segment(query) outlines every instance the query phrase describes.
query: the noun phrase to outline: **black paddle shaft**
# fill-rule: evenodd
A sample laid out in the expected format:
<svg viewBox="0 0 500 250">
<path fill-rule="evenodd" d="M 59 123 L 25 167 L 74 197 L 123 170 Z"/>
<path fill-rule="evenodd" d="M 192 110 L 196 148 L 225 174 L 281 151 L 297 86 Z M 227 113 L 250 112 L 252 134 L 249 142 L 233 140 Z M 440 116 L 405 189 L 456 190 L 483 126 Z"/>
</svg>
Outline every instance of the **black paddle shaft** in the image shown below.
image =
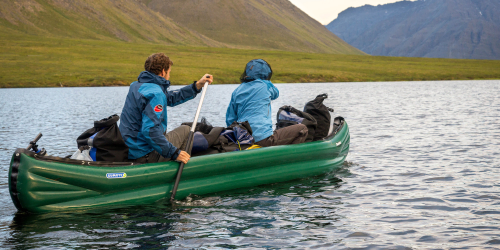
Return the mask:
<svg viewBox="0 0 500 250">
<path fill-rule="evenodd" d="M 182 174 L 185 163 L 183 162 L 181 162 L 177 173 L 176 178 L 172 192 L 170 199 L 170 201 L 172 204 L 175 199 L 176 191 L 177 191 L 180 180 L 180 178 Z M 193 138 L 194 134 L 192 131 L 190 131 L 186 145 L 185 151 L 189 153 L 190 153 L 192 144 L 191 142 Z"/>
</svg>

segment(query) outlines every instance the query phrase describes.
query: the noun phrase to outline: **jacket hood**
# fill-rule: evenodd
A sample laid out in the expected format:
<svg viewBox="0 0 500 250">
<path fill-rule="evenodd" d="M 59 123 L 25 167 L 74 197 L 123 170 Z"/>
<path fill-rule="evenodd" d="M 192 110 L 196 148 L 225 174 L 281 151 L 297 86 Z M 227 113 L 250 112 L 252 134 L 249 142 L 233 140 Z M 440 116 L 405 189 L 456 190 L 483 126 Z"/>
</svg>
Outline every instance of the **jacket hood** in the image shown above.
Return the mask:
<svg viewBox="0 0 500 250">
<path fill-rule="evenodd" d="M 144 71 L 142 72 L 141 72 L 138 78 L 138 82 L 141 83 L 154 83 L 164 87 L 167 88 L 170 86 L 170 81 L 166 80 L 166 79 L 148 71 Z"/>
<path fill-rule="evenodd" d="M 242 81 L 247 82 L 260 79 L 263 80 L 269 80 L 272 73 L 272 71 L 268 63 L 265 61 L 261 59 L 256 59 L 247 63 L 245 70 L 245 75 L 246 75 L 242 80 Z"/>
</svg>

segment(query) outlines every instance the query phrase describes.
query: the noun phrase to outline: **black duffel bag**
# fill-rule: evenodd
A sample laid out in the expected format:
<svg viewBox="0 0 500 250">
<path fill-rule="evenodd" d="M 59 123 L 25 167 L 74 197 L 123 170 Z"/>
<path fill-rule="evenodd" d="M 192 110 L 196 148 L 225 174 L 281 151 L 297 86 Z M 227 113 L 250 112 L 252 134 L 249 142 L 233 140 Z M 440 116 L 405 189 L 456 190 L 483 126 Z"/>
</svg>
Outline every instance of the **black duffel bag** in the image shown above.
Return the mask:
<svg viewBox="0 0 500 250">
<path fill-rule="evenodd" d="M 125 143 L 119 130 L 117 123 L 119 119 L 119 116 L 115 114 L 107 118 L 94 122 L 94 127 L 81 134 L 77 139 L 77 144 L 79 149 L 88 146 L 93 147 L 90 151 L 90 156 L 96 161 L 119 162 L 124 162 L 128 161 L 128 154 L 129 148 Z"/>
<path fill-rule="evenodd" d="M 278 110 L 277 117 L 276 130 L 289 126 L 297 124 L 305 124 L 308 129 L 308 135 L 305 142 L 313 141 L 315 135 L 315 131 L 317 126 L 317 122 L 313 116 L 305 112 L 303 112 L 291 106 L 283 106 Z"/>
<path fill-rule="evenodd" d="M 324 94 L 318 95 L 315 99 L 307 103 L 304 108 L 304 112 L 305 112 L 311 115 L 317 120 L 317 125 L 313 141 L 321 140 L 327 136 L 330 129 L 331 123 L 331 117 L 330 112 L 334 112 L 333 108 L 326 107 L 322 102 L 329 97 L 326 93 Z"/>
</svg>

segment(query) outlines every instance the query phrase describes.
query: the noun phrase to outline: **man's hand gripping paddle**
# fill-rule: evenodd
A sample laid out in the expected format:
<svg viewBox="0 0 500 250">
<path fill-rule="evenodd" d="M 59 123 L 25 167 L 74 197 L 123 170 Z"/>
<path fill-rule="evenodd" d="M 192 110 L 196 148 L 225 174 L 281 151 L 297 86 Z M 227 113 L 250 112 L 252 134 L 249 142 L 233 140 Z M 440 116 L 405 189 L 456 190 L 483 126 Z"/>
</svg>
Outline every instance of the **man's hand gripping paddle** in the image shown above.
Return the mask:
<svg viewBox="0 0 500 250">
<path fill-rule="evenodd" d="M 189 153 L 190 154 L 192 146 L 192 142 L 195 131 L 195 130 L 199 116 L 204 99 L 209 82 L 210 81 L 206 81 L 203 88 L 201 97 L 197 110 L 187 141 L 185 151 Z M 181 162 L 177 173 L 175 182 L 172 191 L 170 199 L 170 203 L 173 204 L 180 180 L 183 170 L 185 163 Z M 210 78 L 210 76 L 206 76 L 206 78 Z"/>
</svg>

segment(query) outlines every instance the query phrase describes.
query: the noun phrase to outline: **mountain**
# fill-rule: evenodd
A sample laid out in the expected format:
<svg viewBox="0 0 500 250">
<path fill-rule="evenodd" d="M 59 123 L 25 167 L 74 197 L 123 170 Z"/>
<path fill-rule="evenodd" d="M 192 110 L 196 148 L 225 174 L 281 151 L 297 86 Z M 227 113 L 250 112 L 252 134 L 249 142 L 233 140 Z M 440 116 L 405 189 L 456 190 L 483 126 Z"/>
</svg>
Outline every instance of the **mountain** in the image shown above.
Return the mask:
<svg viewBox="0 0 500 250">
<path fill-rule="evenodd" d="M 152 11 L 141 2 L 130 0 L 10 0 L 1 0 L 0 5 L 0 31 L 4 34 L 33 35 L 51 37 L 109 40 L 119 40 L 131 42 L 147 42 L 177 45 L 222 46 L 221 44 L 198 33 L 190 30 L 177 24 L 170 19 L 156 12 Z"/>
<path fill-rule="evenodd" d="M 390 4 L 374 6 L 367 5 L 357 8 L 350 8 L 339 14 L 338 18 L 326 26 L 329 30 L 355 47 L 371 55 L 446 58 L 479 59 L 500 59 L 500 0 L 420 0 L 418 1 L 403 1 Z"/>
<path fill-rule="evenodd" d="M 236 48 L 275 49 L 293 51 L 329 53 L 356 54 L 363 54 L 362 52 L 352 47 L 327 30 L 324 26 L 307 15 L 287 0 L 163 0 L 142 0 L 148 7 L 165 15 L 178 23 L 210 38 Z"/>
<path fill-rule="evenodd" d="M 0 0 L 0 31 L 4 36 L 11 34 L 84 39 L 113 40 L 132 42 L 144 42 L 158 44 L 261 49 L 270 49 L 309 52 L 352 54 L 365 54 L 347 44 L 297 8 L 287 0 L 178 0 L 20 0 Z"/>
</svg>

